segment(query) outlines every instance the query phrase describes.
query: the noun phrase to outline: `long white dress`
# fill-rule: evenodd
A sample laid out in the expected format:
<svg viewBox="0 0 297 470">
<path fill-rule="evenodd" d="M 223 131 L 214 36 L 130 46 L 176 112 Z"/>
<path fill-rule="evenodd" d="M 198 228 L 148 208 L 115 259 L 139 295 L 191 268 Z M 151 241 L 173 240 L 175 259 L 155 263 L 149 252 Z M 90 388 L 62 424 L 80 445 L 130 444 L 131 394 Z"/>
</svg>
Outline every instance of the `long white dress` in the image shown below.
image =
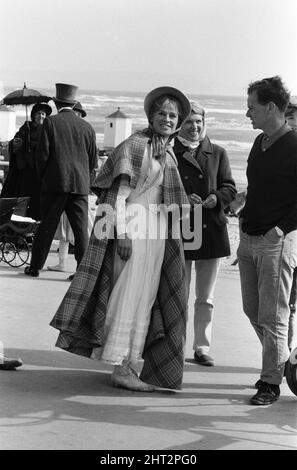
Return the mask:
<svg viewBox="0 0 297 470">
<path fill-rule="evenodd" d="M 165 247 L 166 225 L 166 215 L 164 209 L 160 207 L 162 192 L 163 171 L 159 162 L 151 156 L 151 151 L 149 145 L 145 151 L 141 172 L 141 176 L 135 190 L 131 190 L 126 202 L 127 225 L 126 230 L 132 239 L 132 253 L 130 258 L 126 261 L 121 260 L 115 249 L 114 266 L 114 286 L 108 302 L 105 328 L 104 346 L 93 351 L 93 358 L 101 359 L 115 365 L 119 365 L 126 360 L 135 365 L 141 357 L 150 320 L 151 310 L 157 294 Z M 134 215 L 131 220 L 129 213 Z"/>
</svg>

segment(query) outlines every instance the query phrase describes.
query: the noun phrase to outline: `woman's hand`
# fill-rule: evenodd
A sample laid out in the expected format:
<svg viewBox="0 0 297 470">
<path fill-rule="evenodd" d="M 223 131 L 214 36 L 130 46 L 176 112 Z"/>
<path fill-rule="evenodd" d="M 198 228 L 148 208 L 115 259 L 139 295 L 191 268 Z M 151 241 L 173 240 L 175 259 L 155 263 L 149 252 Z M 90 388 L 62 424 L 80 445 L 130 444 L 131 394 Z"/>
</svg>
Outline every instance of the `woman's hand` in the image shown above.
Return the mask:
<svg viewBox="0 0 297 470">
<path fill-rule="evenodd" d="M 188 194 L 188 198 L 191 205 L 194 206 L 196 204 L 202 204 L 202 200 L 201 197 L 194 193 L 189 195 Z"/>
<path fill-rule="evenodd" d="M 127 261 L 130 257 L 132 253 L 132 241 L 125 233 L 125 238 L 118 238 L 117 241 L 117 252 L 120 257 L 123 261 Z"/>
<path fill-rule="evenodd" d="M 202 204 L 205 209 L 210 209 L 214 208 L 217 204 L 217 196 L 214 194 L 210 194 L 205 200 Z"/>
<path fill-rule="evenodd" d="M 13 139 L 13 144 L 15 149 L 17 149 L 21 147 L 23 143 L 23 140 L 19 137 L 17 137 Z"/>
</svg>

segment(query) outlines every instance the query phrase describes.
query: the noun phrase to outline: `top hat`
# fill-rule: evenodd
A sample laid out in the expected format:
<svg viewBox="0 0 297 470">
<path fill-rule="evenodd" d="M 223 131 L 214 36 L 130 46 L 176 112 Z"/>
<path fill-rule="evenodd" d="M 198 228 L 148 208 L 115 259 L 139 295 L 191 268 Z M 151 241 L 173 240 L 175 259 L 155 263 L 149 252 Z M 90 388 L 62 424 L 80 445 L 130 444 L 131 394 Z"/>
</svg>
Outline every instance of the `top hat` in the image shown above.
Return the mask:
<svg viewBox="0 0 297 470">
<path fill-rule="evenodd" d="M 77 101 L 73 108 L 74 111 L 78 111 L 81 115 L 83 119 L 87 114 L 86 111 L 83 109 L 81 103 L 78 101 Z"/>
<path fill-rule="evenodd" d="M 181 117 L 183 121 L 190 113 L 191 109 L 190 102 L 186 95 L 177 89 L 169 86 L 159 87 L 154 89 L 146 95 L 144 102 L 144 110 L 149 120 L 150 110 L 154 102 L 160 97 L 165 95 L 169 95 L 177 99 L 181 106 L 182 112 Z"/>
<path fill-rule="evenodd" d="M 66 103 L 72 105 L 76 103 L 76 93 L 78 89 L 78 87 L 73 85 L 61 83 L 57 83 L 55 84 L 56 88 L 56 97 L 52 97 L 55 102 L 61 102 Z"/>
<path fill-rule="evenodd" d="M 52 108 L 46 103 L 41 103 L 34 104 L 31 111 L 31 117 L 32 121 L 33 119 L 34 114 L 41 110 L 44 110 L 46 114 L 46 116 L 49 116 L 52 112 Z"/>
</svg>

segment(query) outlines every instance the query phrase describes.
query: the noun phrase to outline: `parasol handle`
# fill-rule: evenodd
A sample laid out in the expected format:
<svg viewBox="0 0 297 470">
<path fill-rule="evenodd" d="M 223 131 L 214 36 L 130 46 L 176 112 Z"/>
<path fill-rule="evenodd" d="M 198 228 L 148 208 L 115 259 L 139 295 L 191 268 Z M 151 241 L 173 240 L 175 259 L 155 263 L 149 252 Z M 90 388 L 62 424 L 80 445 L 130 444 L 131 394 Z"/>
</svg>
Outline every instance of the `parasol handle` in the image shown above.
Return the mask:
<svg viewBox="0 0 297 470">
<path fill-rule="evenodd" d="M 30 128 L 28 118 L 28 113 L 27 104 L 26 107 L 26 118 L 27 134 L 27 151 L 29 152 L 31 151 L 30 134 Z"/>
</svg>

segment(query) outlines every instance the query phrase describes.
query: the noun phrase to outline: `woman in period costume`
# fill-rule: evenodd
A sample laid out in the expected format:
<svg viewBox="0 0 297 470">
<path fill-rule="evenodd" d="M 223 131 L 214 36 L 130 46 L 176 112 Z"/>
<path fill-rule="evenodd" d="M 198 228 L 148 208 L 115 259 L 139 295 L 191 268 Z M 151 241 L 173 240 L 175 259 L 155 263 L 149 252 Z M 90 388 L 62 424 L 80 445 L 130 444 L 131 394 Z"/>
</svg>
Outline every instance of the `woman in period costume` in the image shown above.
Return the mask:
<svg viewBox="0 0 297 470">
<path fill-rule="evenodd" d="M 1 196 L 3 198 L 19 197 L 26 196 L 30 197 L 27 215 L 36 220 L 40 220 L 40 210 L 39 206 L 40 196 L 40 183 L 37 176 L 36 169 L 36 150 L 41 131 L 42 126 L 44 119 L 52 113 L 52 109 L 47 103 L 38 103 L 33 106 L 31 112 L 31 121 L 26 121 L 21 127 L 9 144 L 9 152 L 10 156 L 9 163 L 9 170 L 3 185 Z"/>
<path fill-rule="evenodd" d="M 189 203 L 178 173 L 176 162 L 170 142 L 182 120 L 190 113 L 190 102 L 184 94 L 172 87 L 160 87 L 151 91 L 145 98 L 144 107 L 149 123 L 148 129 L 134 133 L 114 150 L 99 171 L 92 190 L 99 198 L 98 209 L 88 248 L 78 268 L 71 285 L 50 325 L 61 331 L 55 345 L 70 352 L 101 360 L 114 365 L 111 381 L 113 386 L 147 392 L 154 391 L 155 386 L 173 389 L 181 388 L 182 381 L 186 327 L 187 296 L 185 278 L 185 265 L 181 238 L 173 235 L 173 227 L 168 224 L 166 208 L 174 205 L 179 211 L 182 206 Z M 135 368 L 142 357 L 144 361 L 140 376 L 136 373 Z"/>
</svg>

